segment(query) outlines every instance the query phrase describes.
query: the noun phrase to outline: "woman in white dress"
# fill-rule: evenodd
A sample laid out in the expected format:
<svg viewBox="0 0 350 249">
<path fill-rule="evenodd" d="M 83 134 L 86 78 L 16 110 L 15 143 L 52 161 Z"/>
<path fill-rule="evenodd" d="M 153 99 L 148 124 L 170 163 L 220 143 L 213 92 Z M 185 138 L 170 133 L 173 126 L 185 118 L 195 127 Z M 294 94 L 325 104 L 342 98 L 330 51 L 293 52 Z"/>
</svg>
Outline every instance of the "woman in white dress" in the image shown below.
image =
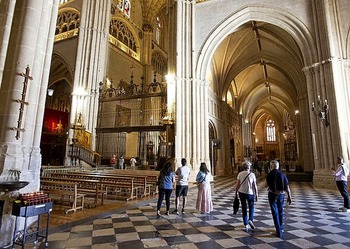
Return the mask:
<svg viewBox="0 0 350 249">
<path fill-rule="evenodd" d="M 197 209 L 202 213 L 209 213 L 214 210 L 213 209 L 212 197 L 211 192 L 211 188 L 210 181 L 212 177 L 205 163 L 201 163 L 199 172 L 198 173 L 196 177 L 196 181 L 198 186 L 198 192 L 196 204 L 196 209 Z"/>
</svg>

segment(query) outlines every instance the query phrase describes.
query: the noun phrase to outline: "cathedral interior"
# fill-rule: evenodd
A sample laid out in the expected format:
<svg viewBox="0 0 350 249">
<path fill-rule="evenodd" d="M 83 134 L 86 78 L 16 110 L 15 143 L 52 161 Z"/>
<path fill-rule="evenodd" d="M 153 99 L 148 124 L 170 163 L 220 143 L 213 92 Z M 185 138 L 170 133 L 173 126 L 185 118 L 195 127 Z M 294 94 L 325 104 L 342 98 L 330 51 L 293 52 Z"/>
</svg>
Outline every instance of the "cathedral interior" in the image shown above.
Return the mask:
<svg viewBox="0 0 350 249">
<path fill-rule="evenodd" d="M 350 54 L 350 24 L 348 16 L 350 4 L 347 0 L 300 0 L 276 2 L 265 0 L 258 1 L 250 0 L 224 1 L 218 0 L 177 1 L 173 0 L 54 0 L 22 1 L 0 0 L 0 148 L 0 179 L 13 172 L 20 172 L 19 180 L 30 182 L 22 191 L 39 191 L 41 172 L 49 167 L 85 168 L 98 170 L 110 167 L 110 158 L 114 155 L 125 158 L 125 169 L 133 168 L 129 160 L 136 157 L 136 170 L 158 171 L 170 159 L 175 170 L 182 158 L 186 158 L 194 172 L 198 170 L 201 162 L 205 162 L 214 177 L 234 177 L 245 160 L 252 161 L 256 170 L 267 173 L 267 162 L 274 159 L 280 161 L 281 169 L 292 178 L 304 178 L 316 188 L 336 189 L 330 170 L 335 166 L 337 156 L 343 156 L 345 162 L 349 164 L 350 96 L 349 82 Z M 12 218 L 4 216 L 2 230 L 12 230 Z M 2 241 L 8 241 L 10 236 L 6 231 Z"/>
</svg>

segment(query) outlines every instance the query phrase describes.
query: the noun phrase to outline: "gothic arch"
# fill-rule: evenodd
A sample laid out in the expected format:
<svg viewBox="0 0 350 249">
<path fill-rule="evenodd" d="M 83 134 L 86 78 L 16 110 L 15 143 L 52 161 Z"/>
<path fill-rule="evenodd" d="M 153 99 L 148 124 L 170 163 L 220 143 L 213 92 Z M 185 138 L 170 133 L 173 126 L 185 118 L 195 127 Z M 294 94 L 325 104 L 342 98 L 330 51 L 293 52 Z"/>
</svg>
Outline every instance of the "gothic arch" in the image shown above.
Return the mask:
<svg viewBox="0 0 350 249">
<path fill-rule="evenodd" d="M 122 50 L 133 57 L 138 60 L 140 60 L 140 42 L 137 34 L 133 27 L 123 20 L 124 19 L 118 18 L 113 18 L 110 20 L 109 33 L 110 37 L 114 38 L 110 38 L 109 41 L 111 43 L 115 46 Z"/>
<path fill-rule="evenodd" d="M 313 39 L 306 26 L 302 22 L 292 15 L 281 9 L 274 9 L 274 16 L 271 15 L 271 9 L 263 6 L 254 6 L 250 5 L 234 13 L 223 21 L 212 30 L 202 45 L 198 52 L 196 71 L 197 77 L 200 79 L 205 79 L 207 69 L 213 54 L 217 47 L 226 36 L 234 30 L 236 30 L 243 23 L 251 21 L 259 21 L 269 23 L 277 26 L 283 29 L 292 36 L 298 45 L 303 56 L 304 65 L 309 65 L 316 61 L 316 53 Z"/>
</svg>

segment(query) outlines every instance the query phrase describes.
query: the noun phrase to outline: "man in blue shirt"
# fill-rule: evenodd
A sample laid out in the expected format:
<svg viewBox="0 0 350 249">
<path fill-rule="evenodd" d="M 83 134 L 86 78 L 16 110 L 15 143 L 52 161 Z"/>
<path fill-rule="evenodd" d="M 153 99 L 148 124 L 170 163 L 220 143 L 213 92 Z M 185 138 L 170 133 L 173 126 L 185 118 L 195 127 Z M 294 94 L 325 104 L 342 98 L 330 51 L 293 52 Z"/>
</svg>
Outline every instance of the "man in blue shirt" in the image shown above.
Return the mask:
<svg viewBox="0 0 350 249">
<path fill-rule="evenodd" d="M 270 163 L 270 167 L 271 171 L 267 175 L 265 184 L 268 189 L 268 198 L 275 227 L 276 229 L 276 236 L 282 239 L 284 218 L 283 215 L 283 208 L 285 196 L 285 193 L 287 193 L 287 201 L 289 205 L 292 203 L 291 197 L 291 193 L 288 180 L 286 176 L 279 170 L 279 162 L 276 160 L 272 160 Z"/>
</svg>

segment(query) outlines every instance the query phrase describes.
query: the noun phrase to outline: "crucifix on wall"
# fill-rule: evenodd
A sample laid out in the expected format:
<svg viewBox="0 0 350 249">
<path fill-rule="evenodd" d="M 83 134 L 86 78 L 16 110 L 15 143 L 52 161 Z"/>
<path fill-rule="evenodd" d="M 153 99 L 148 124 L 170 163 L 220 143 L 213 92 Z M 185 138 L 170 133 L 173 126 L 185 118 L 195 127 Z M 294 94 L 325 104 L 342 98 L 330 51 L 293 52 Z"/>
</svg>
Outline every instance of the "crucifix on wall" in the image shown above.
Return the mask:
<svg viewBox="0 0 350 249">
<path fill-rule="evenodd" d="M 24 132 L 26 130 L 22 128 L 21 128 L 23 116 L 24 108 L 25 105 L 29 105 L 29 103 L 25 101 L 28 84 L 28 79 L 32 80 L 33 78 L 29 75 L 30 71 L 29 65 L 28 65 L 25 70 L 25 73 L 20 73 L 21 76 L 24 77 L 23 88 L 22 93 L 22 97 L 21 99 L 17 99 L 16 102 L 20 103 L 19 116 L 17 123 L 17 127 L 13 127 L 12 129 L 17 132 L 16 133 L 15 139 L 16 137 L 17 141 L 20 137 L 20 132 Z"/>
</svg>

